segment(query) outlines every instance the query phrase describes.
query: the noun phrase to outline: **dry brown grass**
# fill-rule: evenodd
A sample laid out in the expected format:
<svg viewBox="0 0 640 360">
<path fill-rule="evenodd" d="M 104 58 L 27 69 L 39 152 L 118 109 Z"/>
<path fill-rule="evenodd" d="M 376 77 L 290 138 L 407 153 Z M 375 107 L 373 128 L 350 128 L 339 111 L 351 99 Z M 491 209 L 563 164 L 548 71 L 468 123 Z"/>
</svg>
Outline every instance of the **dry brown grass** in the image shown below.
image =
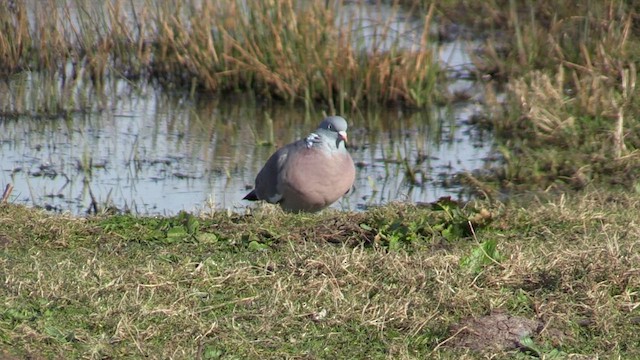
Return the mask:
<svg viewBox="0 0 640 360">
<path fill-rule="evenodd" d="M 311 106 L 318 101 L 328 105 L 333 113 L 368 104 L 391 103 L 422 107 L 432 103 L 439 70 L 433 58 L 431 42 L 428 35 L 432 12 L 423 15 L 425 25 L 421 40 L 410 49 L 399 46 L 405 35 L 393 31 L 394 16 L 367 20 L 373 28 L 365 29 L 356 12 L 346 11 L 344 2 L 300 2 L 295 0 L 264 2 L 224 1 L 192 1 L 177 3 L 161 0 L 147 2 L 135 7 L 125 0 L 112 0 L 103 4 L 81 0 L 66 2 L 61 5 L 52 0 L 41 3 L 7 2 L 0 5 L 0 24 L 9 30 L 0 34 L 0 62 L 4 76 L 27 70 L 46 71 L 56 78 L 72 81 L 83 79 L 102 90 L 106 81 L 116 78 L 157 80 L 169 88 L 175 87 L 216 93 L 251 92 L 260 97 L 275 98 Z M 380 44 L 392 44 L 384 49 Z"/>
<path fill-rule="evenodd" d="M 639 141 L 635 114 L 640 108 L 637 99 L 637 69 L 635 63 L 638 56 L 640 39 L 633 30 L 637 17 L 635 8 L 626 2 L 607 1 L 596 4 L 580 1 L 564 6 L 546 1 L 531 3 L 505 1 L 500 3 L 509 11 L 494 11 L 495 16 L 486 17 L 497 31 L 485 41 L 484 50 L 477 54 L 475 62 L 480 72 L 506 82 L 506 101 L 498 104 L 494 87 L 487 92 L 487 113 L 491 115 L 487 121 L 497 133 L 506 164 L 491 178 L 500 182 L 499 186 L 511 189 L 527 188 L 560 189 L 566 188 L 581 189 L 592 183 L 619 186 L 636 191 L 638 187 Z"/>
</svg>

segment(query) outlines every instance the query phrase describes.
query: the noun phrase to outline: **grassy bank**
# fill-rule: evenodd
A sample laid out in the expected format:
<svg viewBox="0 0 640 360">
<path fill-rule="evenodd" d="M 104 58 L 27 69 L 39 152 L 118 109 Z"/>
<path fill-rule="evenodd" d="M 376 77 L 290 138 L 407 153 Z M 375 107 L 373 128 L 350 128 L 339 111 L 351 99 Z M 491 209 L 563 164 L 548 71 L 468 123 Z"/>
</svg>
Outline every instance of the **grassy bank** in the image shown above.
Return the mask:
<svg viewBox="0 0 640 360">
<path fill-rule="evenodd" d="M 637 191 L 640 160 L 637 115 L 640 110 L 638 97 L 636 60 L 640 55 L 639 18 L 637 6 L 625 1 L 576 1 L 559 3 L 551 1 L 527 2 L 511 0 L 477 3 L 447 2 L 445 10 L 464 18 L 465 13 L 483 14 L 463 22 L 474 28 L 490 29 L 474 61 L 479 73 L 497 80 L 487 84 L 486 118 L 478 118 L 478 123 L 492 129 L 498 138 L 505 165 L 492 174 L 491 180 L 498 180 L 499 187 L 514 190 L 531 188 L 556 189 L 581 189 L 591 183 Z M 496 88 L 506 94 L 505 101 L 495 101 Z"/>
<path fill-rule="evenodd" d="M 480 204 L 459 209 L 452 204 L 436 208 L 396 205 L 357 214 L 331 212 L 309 217 L 262 210 L 250 216 L 217 214 L 197 219 L 186 215 L 166 219 L 119 217 L 84 219 L 55 217 L 17 206 L 0 206 L 1 272 L 0 345 L 6 356 L 118 358 L 124 357 L 177 358 L 386 358 L 474 358 L 483 354 L 461 346 L 466 335 L 454 326 L 467 318 L 499 313 L 534 320 L 540 324 L 522 340 L 522 349 L 487 350 L 504 358 L 552 357 L 572 354 L 628 358 L 640 356 L 638 329 L 640 322 L 640 279 L 637 214 L 640 209 L 639 197 L 611 193 L 591 192 L 585 195 L 489 206 Z M 461 223 L 466 218 L 474 219 L 475 236 Z M 487 339 L 472 342 L 486 345 Z"/>
</svg>

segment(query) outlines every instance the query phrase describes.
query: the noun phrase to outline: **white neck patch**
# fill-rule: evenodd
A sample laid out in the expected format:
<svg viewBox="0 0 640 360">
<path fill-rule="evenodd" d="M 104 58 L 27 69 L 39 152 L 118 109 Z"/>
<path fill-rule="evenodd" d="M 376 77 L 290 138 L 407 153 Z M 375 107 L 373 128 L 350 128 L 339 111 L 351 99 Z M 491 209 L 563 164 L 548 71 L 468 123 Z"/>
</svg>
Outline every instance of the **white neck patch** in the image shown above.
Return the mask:
<svg viewBox="0 0 640 360">
<path fill-rule="evenodd" d="M 320 141 L 320 137 L 319 135 L 315 133 L 310 133 L 305 139 L 306 146 L 307 148 L 311 148 L 312 147 L 314 143 L 316 143 Z"/>
</svg>

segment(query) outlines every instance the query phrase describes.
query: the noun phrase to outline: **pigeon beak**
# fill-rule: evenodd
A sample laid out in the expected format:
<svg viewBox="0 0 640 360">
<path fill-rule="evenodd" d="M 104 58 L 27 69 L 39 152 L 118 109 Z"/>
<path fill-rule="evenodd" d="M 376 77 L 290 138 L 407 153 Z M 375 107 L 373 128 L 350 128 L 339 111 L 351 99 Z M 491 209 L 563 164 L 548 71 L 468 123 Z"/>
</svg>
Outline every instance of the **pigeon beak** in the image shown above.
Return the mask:
<svg viewBox="0 0 640 360">
<path fill-rule="evenodd" d="M 339 131 L 338 134 L 341 139 L 345 141 L 345 144 L 348 140 L 348 137 L 346 131 Z"/>
</svg>

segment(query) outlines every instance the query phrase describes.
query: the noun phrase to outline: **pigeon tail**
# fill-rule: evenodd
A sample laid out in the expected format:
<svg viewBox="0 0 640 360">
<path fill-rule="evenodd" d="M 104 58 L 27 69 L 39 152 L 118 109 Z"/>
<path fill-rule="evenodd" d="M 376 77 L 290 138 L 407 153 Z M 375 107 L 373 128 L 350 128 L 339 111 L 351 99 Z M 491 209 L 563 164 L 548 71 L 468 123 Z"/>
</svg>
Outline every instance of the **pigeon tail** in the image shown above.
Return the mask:
<svg viewBox="0 0 640 360">
<path fill-rule="evenodd" d="M 243 199 L 244 200 L 252 201 L 256 201 L 260 200 L 257 196 L 254 189 L 251 192 L 246 195 Z"/>
</svg>

